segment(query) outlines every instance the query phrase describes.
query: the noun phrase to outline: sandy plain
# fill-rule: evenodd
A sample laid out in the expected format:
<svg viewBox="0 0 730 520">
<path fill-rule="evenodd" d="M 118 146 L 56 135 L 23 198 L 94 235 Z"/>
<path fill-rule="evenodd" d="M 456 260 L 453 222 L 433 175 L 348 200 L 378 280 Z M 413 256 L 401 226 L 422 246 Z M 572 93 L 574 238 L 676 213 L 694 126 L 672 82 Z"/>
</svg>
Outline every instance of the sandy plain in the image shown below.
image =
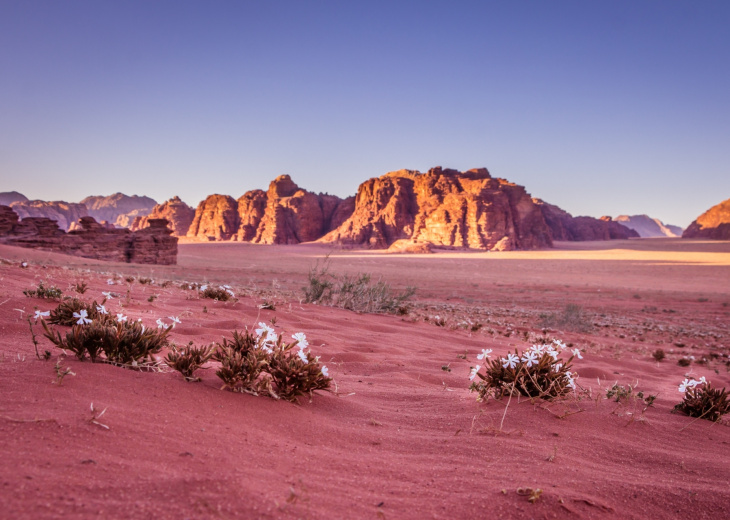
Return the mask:
<svg viewBox="0 0 730 520">
<path fill-rule="evenodd" d="M 4 518 L 443 518 L 730 518 L 730 430 L 727 423 L 710 423 L 670 412 L 682 398 L 676 387 L 683 378 L 705 376 L 717 386 L 730 386 L 730 243 L 673 239 L 653 239 L 591 243 L 559 243 L 554 250 L 501 253 L 442 251 L 429 255 L 396 255 L 375 251 L 346 251 L 315 245 L 269 246 L 223 243 L 182 243 L 177 266 L 142 266 L 99 262 L 0 245 L 0 515 Z M 120 295 L 107 306 L 153 326 L 156 319 L 178 315 L 182 322 L 171 334 L 177 344 L 217 342 L 232 331 L 274 318 L 277 333 L 304 332 L 336 382 L 336 392 L 320 392 L 295 404 L 221 390 L 213 369 L 202 371 L 202 383 L 185 383 L 177 372 L 144 373 L 67 357 L 41 337 L 41 347 L 52 351 L 51 361 L 36 360 L 26 317 L 36 309 L 49 310 L 57 303 L 25 297 L 22 291 L 44 280 L 72 295 L 71 284 L 83 280 L 90 286 L 84 297 L 93 300 L 109 289 Z M 584 397 L 549 403 L 525 400 L 477 402 L 469 387 L 469 373 L 481 348 L 491 348 L 499 357 L 548 335 L 580 347 L 584 359 L 575 363 Z M 417 287 L 413 309 L 404 316 L 366 314 L 302 303 L 302 289 L 310 269 L 327 258 L 332 272 L 368 272 L 398 288 Z M 239 297 L 237 302 L 211 302 L 177 286 L 182 281 L 231 284 Z M 563 312 L 567 303 L 580 306 L 586 331 L 565 330 L 544 321 Z M 649 408 L 636 398 L 617 402 L 604 396 L 615 382 L 658 397 Z M 76 374 L 56 384 L 54 365 L 59 359 Z M 104 413 L 106 429 L 90 422 L 90 404 Z M 125 276 L 154 278 L 155 284 L 124 283 Z M 523 492 L 526 488 L 543 490 L 533 504 Z M 660 363 L 651 356 L 658 347 L 667 353 Z M 276 310 L 260 310 L 263 302 L 274 304 Z"/>
</svg>

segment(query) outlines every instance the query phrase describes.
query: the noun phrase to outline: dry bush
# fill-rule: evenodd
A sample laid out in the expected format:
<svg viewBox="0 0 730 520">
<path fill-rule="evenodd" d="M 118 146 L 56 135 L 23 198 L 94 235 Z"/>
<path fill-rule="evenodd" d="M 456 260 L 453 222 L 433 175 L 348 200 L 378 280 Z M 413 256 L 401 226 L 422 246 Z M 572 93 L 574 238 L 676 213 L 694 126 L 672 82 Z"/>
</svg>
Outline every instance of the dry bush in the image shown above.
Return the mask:
<svg viewBox="0 0 730 520">
<path fill-rule="evenodd" d="M 186 381 L 200 381 L 200 378 L 194 376 L 194 372 L 210 360 L 213 354 L 214 345 L 209 345 L 196 347 L 191 343 L 179 350 L 173 345 L 172 349 L 165 358 L 165 363 L 172 368 L 180 372 Z"/>
<path fill-rule="evenodd" d="M 673 408 L 677 411 L 692 417 L 701 418 L 716 422 L 720 420 L 722 416 L 730 412 L 730 402 L 728 394 L 725 388 L 719 389 L 713 388 L 710 382 L 706 382 L 702 377 L 701 382 L 693 381 L 689 382 L 686 380 L 680 387 L 680 392 L 685 387 L 684 400 Z"/>
<path fill-rule="evenodd" d="M 234 299 L 235 297 L 234 293 L 229 289 L 223 286 L 217 287 L 203 286 L 199 289 L 202 297 L 216 300 L 221 301 L 228 301 Z"/>
<path fill-rule="evenodd" d="M 416 292 L 416 287 L 408 287 L 401 293 L 394 293 L 390 285 L 381 280 L 372 283 L 370 274 L 362 273 L 355 275 L 330 273 L 327 262 L 320 268 L 317 263 L 310 271 L 308 275 L 308 285 L 303 288 L 304 296 L 304 302 L 338 307 L 358 312 L 373 313 L 390 313 L 407 314 L 409 310 L 407 302 Z"/>
<path fill-rule="evenodd" d="M 60 299 L 63 294 L 62 290 L 55 286 L 46 287 L 42 281 L 40 281 L 36 289 L 27 289 L 23 291 L 24 295 L 30 298 L 49 299 Z"/>
<path fill-rule="evenodd" d="M 152 354 L 157 353 L 168 344 L 167 336 L 173 328 L 159 329 L 146 328 L 138 322 L 119 322 L 105 315 L 104 319 L 97 319 L 86 325 L 75 325 L 63 336 L 58 332 L 50 329 L 46 323 L 42 321 L 45 332 L 44 336 L 58 347 L 72 352 L 81 360 L 85 360 L 87 353 L 92 362 L 96 361 L 103 352 L 105 361 L 113 364 L 133 367 L 153 362 Z"/>
<path fill-rule="evenodd" d="M 93 320 L 97 320 L 104 316 L 97 311 L 98 305 L 96 301 L 89 303 L 84 302 L 76 298 L 64 300 L 56 308 L 50 311 L 50 315 L 47 321 L 51 324 L 66 326 L 72 326 L 77 324 L 78 318 L 73 316 L 75 312 L 77 314 L 82 310 L 86 311 L 88 318 Z M 106 300 L 102 300 L 103 305 Z M 112 319 L 110 316 L 106 318 Z"/>
</svg>

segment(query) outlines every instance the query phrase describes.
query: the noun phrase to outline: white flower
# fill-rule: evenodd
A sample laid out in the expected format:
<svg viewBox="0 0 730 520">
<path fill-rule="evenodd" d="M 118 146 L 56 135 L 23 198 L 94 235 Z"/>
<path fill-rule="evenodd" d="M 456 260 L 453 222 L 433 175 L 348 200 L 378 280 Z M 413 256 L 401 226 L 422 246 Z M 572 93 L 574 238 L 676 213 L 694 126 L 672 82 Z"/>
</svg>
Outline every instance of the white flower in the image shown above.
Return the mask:
<svg viewBox="0 0 730 520">
<path fill-rule="evenodd" d="M 28 267 L 28 263 L 26 262 L 21 262 L 21 264 L 20 264 L 22 268 L 26 268 Z"/>
<path fill-rule="evenodd" d="M 229 285 L 221 285 L 223 286 L 219 286 L 223 289 L 231 289 L 231 286 Z"/>
<path fill-rule="evenodd" d="M 231 297 L 235 297 L 235 296 L 234 292 L 228 289 L 226 289 L 225 292 L 229 294 Z"/>
<path fill-rule="evenodd" d="M 260 328 L 254 330 L 259 338 L 260 337 L 262 336 L 266 337 L 271 334 L 271 335 L 275 334 L 274 329 L 266 324 L 262 322 L 258 322 L 260 323 L 258 324 Z"/>
<path fill-rule="evenodd" d="M 128 318 L 121 313 L 118 313 L 116 316 L 118 322 L 126 322 Z"/>
<path fill-rule="evenodd" d="M 566 386 L 574 390 L 575 390 L 575 383 L 574 378 L 569 375 L 570 373 L 569 371 L 565 376 L 567 382 Z"/>
<path fill-rule="evenodd" d="M 537 358 L 537 354 L 538 353 L 529 351 L 525 353 L 521 359 L 522 361 L 526 363 L 528 368 L 534 365 L 538 364 Z"/>
<path fill-rule="evenodd" d="M 692 384 L 695 382 L 687 379 L 686 379 L 678 386 L 678 391 L 682 393 L 685 393 L 688 388 L 692 388 L 696 385 Z"/>
<path fill-rule="evenodd" d="M 545 346 L 544 345 L 540 345 L 534 344 L 530 349 L 531 351 L 536 353 L 542 355 L 545 350 Z"/>
<path fill-rule="evenodd" d="M 77 324 L 82 325 L 87 324 L 92 322 L 92 320 L 88 318 L 88 314 L 86 310 L 85 309 L 81 309 L 78 313 L 76 312 L 73 313 L 73 317 L 78 319 Z"/>
<path fill-rule="evenodd" d="M 141 328 L 142 333 L 144 333 L 146 329 L 144 325 L 142 325 Z"/>
<path fill-rule="evenodd" d="M 492 349 L 482 349 L 482 352 L 476 356 L 478 360 L 479 359 L 487 359 L 490 357 L 489 354 L 492 353 Z"/>
<path fill-rule="evenodd" d="M 205 291 L 208 287 L 207 283 L 206 285 L 202 285 L 200 288 L 200 291 Z"/>
<path fill-rule="evenodd" d="M 165 325 L 162 321 L 161 319 L 157 319 L 156 323 L 158 327 L 158 329 L 161 328 L 165 327 Z"/>
<path fill-rule="evenodd" d="M 701 384 L 707 384 L 707 380 L 706 380 L 705 376 L 702 376 L 698 381 L 698 385 Z"/>
<path fill-rule="evenodd" d="M 302 331 L 291 336 L 292 338 L 293 339 L 297 341 L 297 346 L 302 350 L 308 347 L 309 345 L 305 335 Z"/>
<path fill-rule="evenodd" d="M 47 317 L 50 315 L 50 311 L 41 312 L 40 310 L 36 310 L 34 316 L 36 322 L 37 322 L 39 318 Z"/>
<path fill-rule="evenodd" d="M 557 363 L 553 365 L 553 368 L 555 372 L 559 372 L 563 365 L 562 363 Z"/>
<path fill-rule="evenodd" d="M 115 285 L 115 283 L 113 279 L 108 279 L 106 283 L 109 285 Z"/>
<path fill-rule="evenodd" d="M 503 368 L 509 368 L 514 369 L 518 362 L 519 362 L 519 358 L 516 355 L 509 353 L 507 357 L 508 358 L 503 358 L 501 359 Z"/>
<path fill-rule="evenodd" d="M 110 291 L 108 292 L 102 292 L 102 295 L 104 295 L 106 299 L 113 299 L 113 296 L 111 292 Z"/>
<path fill-rule="evenodd" d="M 567 345 L 560 340 L 555 339 L 553 340 L 553 344 L 554 344 L 563 350 L 568 347 L 567 346 Z"/>
<path fill-rule="evenodd" d="M 173 321 L 172 326 L 173 327 L 177 324 L 181 324 L 181 322 L 178 317 L 175 317 L 171 316 L 167 318 Z"/>
<path fill-rule="evenodd" d="M 574 356 L 578 357 L 578 359 L 583 359 L 583 355 L 582 357 L 580 350 L 577 348 L 575 348 L 571 351 Z"/>
<path fill-rule="evenodd" d="M 328 369 L 327 367 L 323 365 L 321 368 L 321 372 L 325 377 L 329 377 L 328 374 Z"/>
<path fill-rule="evenodd" d="M 308 363 L 308 359 L 307 354 L 303 351 L 305 350 L 299 350 L 297 353 L 297 354 L 302 361 L 302 362 L 306 364 Z"/>
<path fill-rule="evenodd" d="M 470 376 L 469 379 L 472 380 L 475 378 L 481 367 L 480 365 L 476 365 L 475 367 L 471 368 Z"/>
<path fill-rule="evenodd" d="M 554 361 L 556 361 L 558 357 L 558 351 L 556 351 L 553 347 L 549 347 L 546 349 L 546 353 L 550 356 L 551 356 Z"/>
<path fill-rule="evenodd" d="M 97 312 L 101 313 L 99 314 L 107 315 L 108 313 L 104 305 L 97 305 L 96 308 Z"/>
</svg>

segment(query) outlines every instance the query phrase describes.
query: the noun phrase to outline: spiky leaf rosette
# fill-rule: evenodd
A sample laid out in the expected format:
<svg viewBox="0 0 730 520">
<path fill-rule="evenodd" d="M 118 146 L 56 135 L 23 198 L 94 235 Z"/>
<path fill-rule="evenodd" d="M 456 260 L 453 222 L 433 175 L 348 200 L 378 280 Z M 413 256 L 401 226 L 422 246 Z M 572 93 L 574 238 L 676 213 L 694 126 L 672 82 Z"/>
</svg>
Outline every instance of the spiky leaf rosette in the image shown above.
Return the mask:
<svg viewBox="0 0 730 520">
<path fill-rule="evenodd" d="M 261 340 L 247 330 L 243 332 L 233 331 L 231 340 L 224 338 L 222 342 L 215 344 L 215 349 L 212 355 L 213 360 L 221 363 L 221 367 L 216 371 L 216 375 L 224 382 L 223 387 L 235 391 L 251 393 L 257 395 L 259 390 L 259 379 L 262 371 L 268 363 L 268 353 L 258 345 Z"/>
<path fill-rule="evenodd" d="M 322 368 L 317 359 L 307 353 L 301 355 L 307 359 L 306 363 L 299 354 L 294 354 L 293 349 L 298 343 L 284 344 L 280 337 L 271 355 L 267 370 L 276 389 L 269 389 L 270 396 L 295 402 L 299 396 L 310 394 L 315 390 L 328 389 L 331 385 L 331 379 L 322 373 Z"/>
<path fill-rule="evenodd" d="M 675 410 L 686 414 L 692 417 L 701 418 L 716 422 L 720 420 L 722 416 L 730 412 L 730 403 L 728 392 L 723 388 L 721 389 L 713 388 L 709 382 L 701 385 L 688 388 L 685 393 L 683 401 L 675 406 Z"/>
<path fill-rule="evenodd" d="M 505 366 L 500 358 L 491 360 L 486 364 L 484 374 L 479 371 L 476 375 L 482 380 L 471 384 L 470 390 L 478 393 L 480 399 L 487 399 L 491 396 L 497 399 L 511 395 L 521 395 L 533 398 L 553 399 L 565 396 L 573 390 L 571 370 L 574 356 L 570 357 L 567 361 L 559 357 L 555 358 L 547 353 L 542 354 L 537 361 L 530 366 L 523 360 L 523 356 L 515 349 L 516 362 L 513 367 Z"/>
<path fill-rule="evenodd" d="M 66 326 L 72 326 L 76 324 L 78 320 L 73 314 L 78 313 L 82 310 L 86 310 L 88 318 L 96 321 L 100 319 L 109 320 L 113 320 L 112 316 L 100 314 L 96 308 L 100 305 L 95 301 L 87 303 L 75 298 L 62 301 L 56 308 L 51 310 L 51 313 L 47 321 L 51 324 Z M 101 304 L 103 306 L 107 299 L 104 299 Z"/>
<path fill-rule="evenodd" d="M 194 373 L 197 369 L 202 367 L 212 357 L 215 345 L 209 345 L 200 346 L 188 345 L 179 350 L 173 345 L 172 350 L 166 355 L 165 363 L 172 368 L 180 372 L 184 377 L 186 381 L 200 381 L 200 378 L 194 377 Z"/>
</svg>

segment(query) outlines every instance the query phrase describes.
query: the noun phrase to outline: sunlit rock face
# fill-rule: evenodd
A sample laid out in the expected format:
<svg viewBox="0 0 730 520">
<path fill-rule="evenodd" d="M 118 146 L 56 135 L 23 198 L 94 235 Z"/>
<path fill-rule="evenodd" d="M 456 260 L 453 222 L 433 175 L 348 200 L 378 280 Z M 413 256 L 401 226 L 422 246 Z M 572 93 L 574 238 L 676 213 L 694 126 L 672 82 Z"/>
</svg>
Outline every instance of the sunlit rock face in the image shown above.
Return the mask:
<svg viewBox="0 0 730 520">
<path fill-rule="evenodd" d="M 706 238 L 720 240 L 730 240 L 730 198 L 714 206 L 694 220 L 681 236 L 684 238 Z"/>
<path fill-rule="evenodd" d="M 176 196 L 161 204 L 156 205 L 148 215 L 143 217 L 136 217 L 130 226 L 130 230 L 136 231 L 148 227 L 149 219 L 166 219 L 169 223 L 173 236 L 180 237 L 186 236 L 193 221 L 195 216 L 195 210 L 184 202 L 177 196 Z"/>
<path fill-rule="evenodd" d="M 129 196 L 118 192 L 112 195 L 106 196 L 90 196 L 83 199 L 80 203 L 85 205 L 88 211 L 88 215 L 93 217 L 97 222 L 106 221 L 120 227 L 129 227 L 133 222 L 136 217 L 143 217 L 148 215 L 157 204 L 155 200 L 149 197 L 135 195 Z"/>
<path fill-rule="evenodd" d="M 359 187 L 352 216 L 336 229 L 326 235 L 320 241 L 385 249 L 398 240 L 408 239 L 414 243 L 426 243 L 442 246 L 488 250 L 532 249 L 552 246 L 549 230 L 539 208 L 522 186 L 492 177 L 484 167 L 463 172 L 437 167 L 425 173 L 409 170 L 396 171 L 364 182 Z"/>
<path fill-rule="evenodd" d="M 15 202 L 10 205 L 15 213 L 22 219 L 29 218 L 45 218 L 56 221 L 61 230 L 68 231 L 73 223 L 84 217 L 89 216 L 87 208 L 84 204 L 70 203 L 63 201 L 53 201 L 31 200 L 33 201 Z"/>
</svg>

